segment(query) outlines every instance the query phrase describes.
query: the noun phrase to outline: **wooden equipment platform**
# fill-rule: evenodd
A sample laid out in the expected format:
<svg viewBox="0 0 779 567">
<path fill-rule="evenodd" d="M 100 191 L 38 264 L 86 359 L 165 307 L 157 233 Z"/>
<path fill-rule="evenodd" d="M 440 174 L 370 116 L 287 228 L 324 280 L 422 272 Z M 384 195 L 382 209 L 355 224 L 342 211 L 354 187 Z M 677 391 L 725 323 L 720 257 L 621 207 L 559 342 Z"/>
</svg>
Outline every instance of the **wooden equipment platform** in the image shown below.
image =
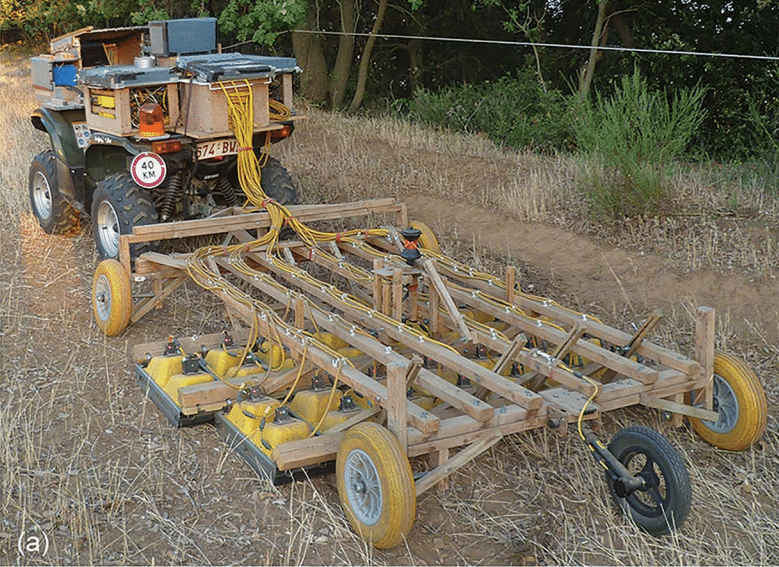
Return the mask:
<svg viewBox="0 0 779 567">
<path fill-rule="evenodd" d="M 522 292 L 510 267 L 502 278 L 481 273 L 435 251 L 422 249 L 422 257 L 411 266 L 399 256 L 404 244 L 396 228 L 313 244 L 293 240 L 276 243 L 274 251 L 251 243 L 271 225 L 268 213 L 231 209 L 213 218 L 163 225 L 136 227 L 133 235 L 121 237 L 121 262 L 130 273 L 129 244 L 208 234 L 224 233 L 223 247 L 207 255 L 145 253 L 134 262 L 133 279 L 150 281 L 153 294 L 136 304 L 131 321 L 137 321 L 190 277 L 222 299 L 232 319 L 255 332 L 280 346 L 297 367 L 321 371 L 371 402 L 372 408 L 357 413 L 347 424 L 274 447 L 271 457 L 281 471 L 333 462 L 346 429 L 366 419 L 385 423 L 408 456 L 428 455 L 432 471 L 415 482 L 418 495 L 508 434 L 545 426 L 563 433 L 569 424 L 598 418 L 603 412 L 638 404 L 673 413 L 677 421 L 684 415 L 716 422 L 718 414 L 712 411 L 711 383 L 714 357 L 714 311 L 699 308 L 694 359 L 654 344 L 646 338 L 661 317 L 654 312 L 636 333 L 627 333 L 546 299 Z M 390 198 L 352 203 L 288 207 L 296 219 L 309 223 L 360 216 L 390 215 L 395 228 L 409 225 L 406 207 Z M 224 403 L 229 391 L 221 380 L 182 391 L 186 413 Z M 255 378 L 254 384 L 268 394 L 288 392 L 296 371 Z M 164 348 L 164 342 L 136 346 L 133 356 L 138 363 Z M 324 332 L 359 354 L 340 355 L 318 338 Z M 219 337 L 192 338 L 193 350 Z M 698 405 L 686 405 L 684 395 L 696 390 Z M 422 398 L 435 401 L 427 410 L 416 402 Z M 466 447 L 449 460 L 452 448 Z"/>
</svg>

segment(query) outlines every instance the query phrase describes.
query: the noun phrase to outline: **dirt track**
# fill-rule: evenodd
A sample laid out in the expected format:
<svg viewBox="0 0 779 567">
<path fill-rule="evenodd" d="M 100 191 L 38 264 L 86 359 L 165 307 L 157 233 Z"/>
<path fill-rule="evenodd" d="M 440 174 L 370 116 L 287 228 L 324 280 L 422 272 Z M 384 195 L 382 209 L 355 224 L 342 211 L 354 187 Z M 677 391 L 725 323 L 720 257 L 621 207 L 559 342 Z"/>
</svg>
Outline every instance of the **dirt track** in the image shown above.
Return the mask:
<svg viewBox="0 0 779 567">
<path fill-rule="evenodd" d="M 670 262 L 657 256 L 631 253 L 619 248 L 601 245 L 581 235 L 547 224 L 518 222 L 493 211 L 487 211 L 469 204 L 454 202 L 428 195 L 416 195 L 407 200 L 413 215 L 434 227 L 439 234 L 457 232 L 461 241 L 476 242 L 478 246 L 536 268 L 557 282 L 559 288 L 583 305 L 598 304 L 620 313 L 627 306 L 638 312 L 659 308 L 668 312 L 685 302 L 712 307 L 717 310 L 720 318 L 726 317 L 738 331 L 747 332 L 756 325 L 762 329 L 765 340 L 775 345 L 779 343 L 779 279 L 774 273 L 761 281 L 751 281 L 741 274 L 723 275 L 707 270 L 683 274 L 675 273 Z"/>
</svg>

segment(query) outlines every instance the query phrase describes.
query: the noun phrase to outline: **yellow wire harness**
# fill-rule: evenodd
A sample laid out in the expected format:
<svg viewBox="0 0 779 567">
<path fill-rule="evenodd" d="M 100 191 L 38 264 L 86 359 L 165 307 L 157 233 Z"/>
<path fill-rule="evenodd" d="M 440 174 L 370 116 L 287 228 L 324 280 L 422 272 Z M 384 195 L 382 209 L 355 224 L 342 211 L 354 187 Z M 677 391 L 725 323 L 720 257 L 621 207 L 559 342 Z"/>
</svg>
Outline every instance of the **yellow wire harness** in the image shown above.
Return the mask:
<svg viewBox="0 0 779 567">
<path fill-rule="evenodd" d="M 308 247 L 317 247 L 317 254 L 337 263 L 339 258 L 316 246 L 321 243 L 344 241 L 373 256 L 396 261 L 398 256 L 385 253 L 366 243 L 362 236 L 389 237 L 388 229 L 354 229 L 338 233 L 318 231 L 298 221 L 288 209 L 264 193 L 261 184 L 262 168 L 268 157 L 269 135 L 259 160 L 253 148 L 253 97 L 250 82 L 219 83 L 227 101 L 231 122 L 239 147 L 237 171 L 240 185 L 252 207 L 266 210 L 270 218 L 270 229 L 255 241 L 225 246 L 206 246 L 195 251 L 188 260 L 187 269 L 191 277 L 205 289 L 221 292 L 254 311 L 253 335 L 256 341 L 255 327 L 260 319 L 271 322 L 276 336 L 271 338 L 279 347 L 283 347 L 279 330 L 304 344 L 303 359 L 297 376 L 281 405 L 286 403 L 298 386 L 309 345 L 313 345 L 333 356 L 334 361 L 338 361 L 336 378 L 331 393 L 331 401 L 338 386 L 342 363 L 354 367 L 350 361 L 308 332 L 286 323 L 285 319 L 265 303 L 245 293 L 222 276 L 213 261 L 220 257 L 236 271 L 277 289 L 292 302 L 292 293 L 269 274 L 251 267 L 246 260 L 250 254 L 262 254 L 262 259 L 272 264 L 274 268 L 310 285 L 329 295 L 336 302 L 360 311 L 380 324 L 396 327 L 422 341 L 434 343 L 457 353 L 453 347 L 429 337 L 425 332 L 381 313 L 357 298 L 317 279 L 306 271 L 290 264 L 282 258 L 278 248 L 279 234 L 284 227 L 290 227 Z M 443 269 L 463 279 L 484 282 L 498 290 L 505 290 L 505 282 L 493 275 L 478 271 L 447 256 L 424 248 L 425 256 L 434 258 Z M 498 307 L 526 316 L 520 308 L 477 290 L 461 288 Z M 577 425 L 583 439 L 582 424 L 586 410 L 599 393 L 598 383 L 583 375 L 575 373 L 594 387 L 594 391 L 580 412 Z M 497 330 L 469 319 L 468 326 L 509 342 L 508 338 Z M 270 101 L 272 119 L 289 118 L 289 110 L 277 101 Z M 347 268 L 354 279 L 367 282 L 373 277 L 366 269 L 351 265 Z M 518 295 L 579 314 L 545 298 L 524 293 L 519 289 Z M 307 301 L 307 308 L 325 313 L 319 306 Z M 324 416 L 310 434 L 315 436 L 323 422 Z M 355 331 L 368 335 L 361 328 L 353 327 Z M 560 362 L 560 367 L 574 373 L 571 369 Z M 561 327 L 538 319 L 543 324 Z"/>
</svg>

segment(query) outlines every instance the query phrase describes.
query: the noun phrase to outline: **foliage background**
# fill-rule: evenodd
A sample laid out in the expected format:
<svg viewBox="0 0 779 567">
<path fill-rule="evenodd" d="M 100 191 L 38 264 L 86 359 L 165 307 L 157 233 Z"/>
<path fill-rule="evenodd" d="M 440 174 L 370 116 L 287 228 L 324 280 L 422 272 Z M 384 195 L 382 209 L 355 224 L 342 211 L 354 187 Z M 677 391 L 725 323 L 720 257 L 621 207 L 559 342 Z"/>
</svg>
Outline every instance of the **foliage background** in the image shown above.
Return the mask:
<svg viewBox="0 0 779 567">
<path fill-rule="evenodd" d="M 155 19 L 206 16 L 218 17 L 222 44 L 231 49 L 260 53 L 294 54 L 305 69 L 299 91 L 313 104 L 325 108 L 389 112 L 427 124 L 468 132 L 480 132 L 503 145 L 546 151 L 591 150 L 577 133 L 573 121 L 582 73 L 592 52 L 588 50 L 524 47 L 504 44 L 439 41 L 439 37 L 581 45 L 778 56 L 779 0 L 713 0 L 704 4 L 680 0 L 657 2 L 590 0 L 411 0 L 404 2 L 340 0 L 103 0 L 2 0 L 2 41 L 39 42 L 83 26 L 121 26 Z M 691 161 L 776 163 L 779 138 L 779 63 L 774 61 L 625 52 L 597 51 L 592 97 L 605 100 L 619 90 L 622 79 L 638 68 L 648 93 L 660 93 L 672 100 L 693 87 L 704 89 L 699 103 L 703 118 L 676 157 Z M 368 51 L 364 97 L 355 95 L 358 71 Z M 602 34 L 594 38 L 598 6 L 606 6 Z M 368 50 L 365 34 L 376 29 L 392 37 L 381 37 Z M 364 35 L 328 35 L 346 31 Z"/>
</svg>

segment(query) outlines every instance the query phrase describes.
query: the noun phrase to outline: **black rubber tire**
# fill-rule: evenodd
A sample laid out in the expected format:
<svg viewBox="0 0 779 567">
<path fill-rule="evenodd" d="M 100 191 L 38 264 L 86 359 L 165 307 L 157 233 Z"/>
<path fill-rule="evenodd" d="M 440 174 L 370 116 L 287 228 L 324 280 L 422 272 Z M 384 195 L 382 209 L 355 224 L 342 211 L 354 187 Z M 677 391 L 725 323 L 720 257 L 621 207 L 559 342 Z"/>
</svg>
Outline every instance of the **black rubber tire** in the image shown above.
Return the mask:
<svg viewBox="0 0 779 567">
<path fill-rule="evenodd" d="M 92 212 L 92 225 L 98 252 L 101 259 L 118 259 L 119 252 L 118 243 L 119 235 L 131 234 L 134 226 L 153 224 L 158 222 L 159 216 L 152 199 L 148 192 L 135 183 L 129 173 L 121 172 L 110 176 L 99 182 L 93 195 Z M 140 243 L 130 245 L 130 258 L 135 258 L 141 254 L 154 249 L 153 243 Z"/>
<path fill-rule="evenodd" d="M 299 196 L 289 173 L 279 161 L 274 158 L 269 156 L 265 165 L 261 170 L 261 187 L 267 196 L 274 199 L 279 203 L 283 205 L 294 205 L 299 204 Z"/>
<path fill-rule="evenodd" d="M 66 201 L 59 191 L 57 166 L 55 153 L 50 149 L 34 157 L 29 170 L 29 193 L 31 208 L 41 227 L 47 234 L 74 234 L 80 230 L 80 213 Z"/>
<path fill-rule="evenodd" d="M 692 497 L 689 473 L 680 454 L 665 437 L 653 429 L 642 426 L 631 426 L 620 431 L 614 436 L 609 444 L 608 449 L 633 475 L 642 477 L 648 482 L 647 490 L 637 491 L 625 498 L 618 498 L 611 483 L 607 478 L 609 489 L 614 500 L 621 510 L 646 532 L 655 536 L 663 535 L 679 528 L 685 520 L 690 510 Z"/>
</svg>

